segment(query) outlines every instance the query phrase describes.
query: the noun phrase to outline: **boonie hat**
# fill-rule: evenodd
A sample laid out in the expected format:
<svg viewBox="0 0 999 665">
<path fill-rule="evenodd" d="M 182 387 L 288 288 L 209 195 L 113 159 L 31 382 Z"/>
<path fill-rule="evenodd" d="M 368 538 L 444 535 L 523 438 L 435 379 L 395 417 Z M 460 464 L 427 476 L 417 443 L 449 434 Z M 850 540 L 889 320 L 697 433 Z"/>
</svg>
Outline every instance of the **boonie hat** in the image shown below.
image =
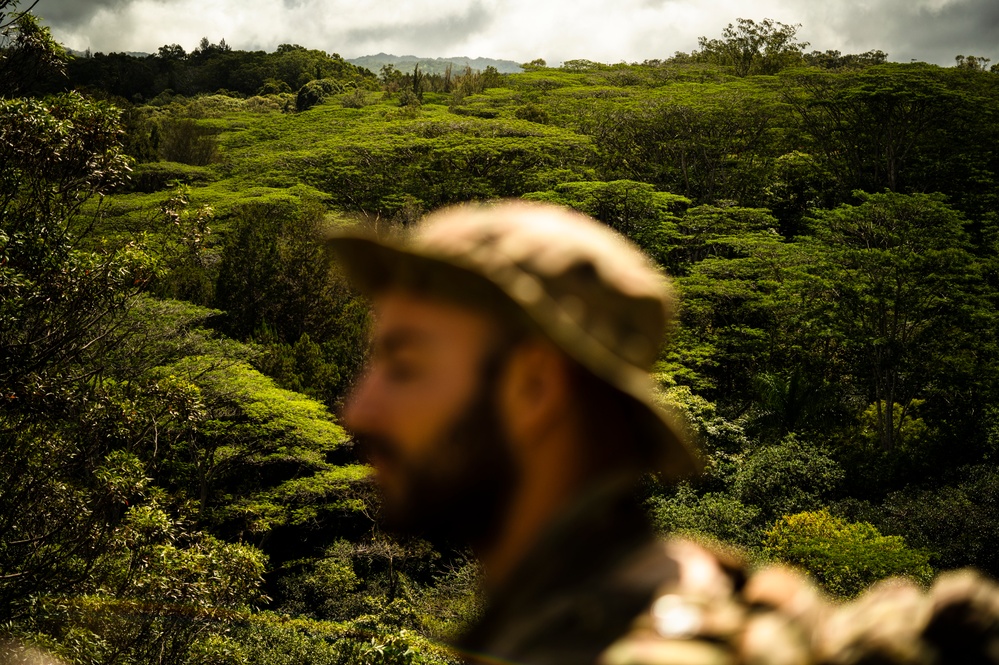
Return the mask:
<svg viewBox="0 0 999 665">
<path fill-rule="evenodd" d="M 490 204 L 466 204 L 443 209 L 426 217 L 410 235 L 387 237 L 358 229 L 334 232 L 326 240 L 354 284 L 369 295 L 394 286 L 418 286 L 426 292 L 480 299 L 498 296 L 512 302 L 537 328 L 571 358 L 633 400 L 635 425 L 643 444 L 653 445 L 659 473 L 672 480 L 694 474 L 701 467 L 687 443 L 681 426 L 653 402 L 653 383 L 650 374 L 675 304 L 667 279 L 635 245 L 608 227 L 580 213 L 554 205 L 520 201 L 507 201 Z"/>
</svg>

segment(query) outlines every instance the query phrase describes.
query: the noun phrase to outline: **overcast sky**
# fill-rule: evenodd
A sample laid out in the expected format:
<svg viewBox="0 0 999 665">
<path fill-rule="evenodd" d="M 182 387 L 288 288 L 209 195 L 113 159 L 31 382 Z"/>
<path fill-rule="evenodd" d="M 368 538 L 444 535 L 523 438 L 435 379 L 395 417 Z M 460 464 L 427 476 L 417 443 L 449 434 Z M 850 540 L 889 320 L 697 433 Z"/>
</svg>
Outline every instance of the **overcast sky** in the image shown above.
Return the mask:
<svg viewBox="0 0 999 665">
<path fill-rule="evenodd" d="M 154 52 L 160 45 L 177 43 L 190 51 L 205 35 L 214 43 L 223 38 L 232 48 L 273 50 L 280 43 L 295 43 L 351 57 L 384 52 L 397 55 L 490 57 L 525 62 L 541 56 L 552 65 L 567 59 L 582 58 L 608 63 L 666 57 L 696 48 L 698 35 L 718 36 L 725 25 L 740 17 L 802 24 L 799 36 L 817 50 L 837 49 L 847 54 L 881 48 L 895 61 L 921 60 L 950 66 L 957 54 L 987 56 L 999 63 L 999 0 L 400 0 L 40 0 L 35 10 L 62 43 L 78 50 Z"/>
</svg>

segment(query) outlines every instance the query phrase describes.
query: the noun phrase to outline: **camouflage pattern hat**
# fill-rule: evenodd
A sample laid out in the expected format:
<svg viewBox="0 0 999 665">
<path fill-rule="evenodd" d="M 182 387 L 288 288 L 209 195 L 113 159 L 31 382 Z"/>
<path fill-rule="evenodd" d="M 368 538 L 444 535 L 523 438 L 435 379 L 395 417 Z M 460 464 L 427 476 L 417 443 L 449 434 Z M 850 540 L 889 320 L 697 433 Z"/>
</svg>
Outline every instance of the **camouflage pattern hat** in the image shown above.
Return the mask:
<svg viewBox="0 0 999 665">
<path fill-rule="evenodd" d="M 328 237 L 328 243 L 355 284 L 369 294 L 394 287 L 409 287 L 432 293 L 485 303 L 497 297 L 523 312 L 531 323 L 576 362 L 634 400 L 634 420 L 642 438 L 652 444 L 660 473 L 670 479 L 696 474 L 700 467 L 676 422 L 654 404 L 650 369 L 655 360 L 675 304 L 667 279 L 636 246 L 611 229 L 582 214 L 553 205 L 512 201 L 489 205 L 465 205 L 448 208 L 428 216 L 411 236 L 394 238 L 356 231 L 340 232 Z"/>
</svg>

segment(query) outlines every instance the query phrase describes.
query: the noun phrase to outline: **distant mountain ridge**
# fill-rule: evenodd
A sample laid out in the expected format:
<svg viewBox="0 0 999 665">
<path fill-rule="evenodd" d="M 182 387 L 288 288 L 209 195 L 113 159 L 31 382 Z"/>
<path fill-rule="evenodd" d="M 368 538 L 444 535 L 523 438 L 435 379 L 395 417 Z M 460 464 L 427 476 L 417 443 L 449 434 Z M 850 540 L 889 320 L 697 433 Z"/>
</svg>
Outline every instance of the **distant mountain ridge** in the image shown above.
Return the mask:
<svg viewBox="0 0 999 665">
<path fill-rule="evenodd" d="M 67 53 L 75 57 L 85 58 L 89 56 L 90 49 L 82 50 L 83 51 L 70 48 L 65 48 Z M 122 53 L 129 56 L 137 58 L 145 58 L 152 54 L 145 52 L 127 51 Z"/>
<path fill-rule="evenodd" d="M 432 58 L 409 55 L 399 56 L 382 53 L 374 55 L 368 55 L 355 58 L 348 58 L 347 61 L 357 66 L 364 67 L 377 74 L 384 65 L 390 64 L 402 71 L 412 70 L 418 62 L 422 71 L 429 74 L 443 74 L 449 64 L 455 72 L 468 66 L 477 71 L 481 71 L 490 66 L 494 67 L 501 73 L 516 73 L 522 71 L 521 64 L 510 60 L 502 60 L 478 57 L 474 58 L 469 58 L 465 56 Z"/>
</svg>

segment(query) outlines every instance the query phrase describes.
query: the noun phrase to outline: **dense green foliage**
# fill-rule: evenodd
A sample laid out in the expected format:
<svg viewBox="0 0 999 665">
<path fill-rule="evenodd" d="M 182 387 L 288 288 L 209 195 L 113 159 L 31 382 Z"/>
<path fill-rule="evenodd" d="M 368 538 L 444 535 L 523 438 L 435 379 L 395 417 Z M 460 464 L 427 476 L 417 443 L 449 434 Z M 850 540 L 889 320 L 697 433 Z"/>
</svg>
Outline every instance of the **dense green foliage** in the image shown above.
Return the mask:
<svg viewBox="0 0 999 665">
<path fill-rule="evenodd" d="M 156 54 L 144 57 L 113 53 L 109 54 L 97 53 L 90 57 L 71 59 L 67 73 L 76 85 L 133 100 L 154 99 L 166 94 L 190 95 L 224 90 L 244 95 L 269 94 L 296 91 L 316 80 L 330 81 L 336 86 L 371 87 L 376 79 L 369 70 L 355 67 L 336 54 L 330 54 L 296 45 L 282 44 L 274 53 L 234 51 L 223 40 L 215 45 L 204 39 L 190 54 L 177 44 L 161 47 Z"/>
<path fill-rule="evenodd" d="M 0 623 L 6 632 L 77 663 L 447 663 L 440 642 L 476 614 L 475 567 L 461 551 L 436 552 L 423 542 L 394 542 L 376 527 L 377 501 L 334 414 L 364 359 L 367 312 L 316 240 L 332 226 L 357 221 L 382 229 L 410 224 L 431 208 L 467 200 L 519 196 L 578 208 L 629 236 L 676 278 L 680 320 L 656 367 L 663 403 L 684 418 L 707 459 L 704 478 L 674 487 L 647 486 L 649 511 L 661 529 L 736 543 L 755 557 L 804 565 L 833 594 L 850 595 L 886 574 L 906 574 L 924 582 L 936 570 L 972 564 L 999 575 L 999 400 L 997 331 L 999 76 L 980 67 L 887 63 L 884 54 L 805 53 L 792 25 L 741 20 L 693 53 L 631 66 L 572 61 L 553 69 L 536 60 L 521 73 L 381 70 L 379 77 L 319 51 L 284 45 L 273 54 L 240 52 L 205 41 L 191 53 L 170 45 L 145 59 L 116 54 L 70 59 L 28 15 L 12 27 L 0 57 L 0 299 Z"/>
<path fill-rule="evenodd" d="M 765 533 L 764 552 L 783 561 L 803 567 L 813 573 L 821 584 L 834 594 L 849 596 L 858 594 L 871 584 L 886 577 L 903 575 L 925 583 L 931 578 L 931 571 L 926 554 L 909 549 L 899 536 L 884 536 L 872 525 L 865 523 L 851 523 L 841 518 L 833 517 L 825 510 L 786 515 Z"/>
</svg>

